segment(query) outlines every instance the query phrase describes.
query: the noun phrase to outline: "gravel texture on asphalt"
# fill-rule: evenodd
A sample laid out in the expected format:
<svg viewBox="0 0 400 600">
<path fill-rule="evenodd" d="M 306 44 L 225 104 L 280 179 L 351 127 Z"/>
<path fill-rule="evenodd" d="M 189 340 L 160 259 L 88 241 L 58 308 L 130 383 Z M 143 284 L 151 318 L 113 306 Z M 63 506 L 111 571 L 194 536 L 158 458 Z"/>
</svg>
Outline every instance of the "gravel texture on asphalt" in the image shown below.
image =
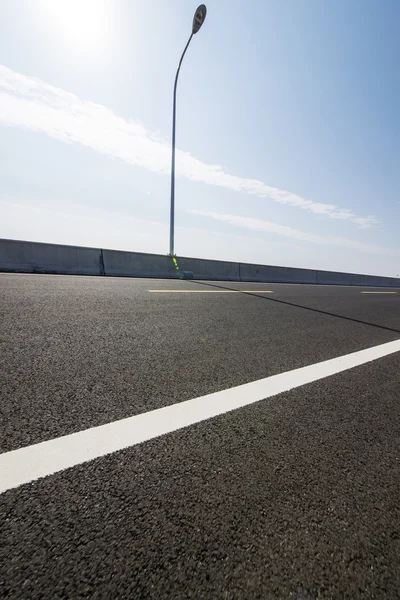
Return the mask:
<svg viewBox="0 0 400 600">
<path fill-rule="evenodd" d="M 6 492 L 0 496 L 0 596 L 12 599 L 104 598 L 248 600 L 278 598 L 294 600 L 399 598 L 400 582 L 400 354 L 395 354 L 213 419 Z M 183 282 L 51 276 L 0 275 L 1 345 L 1 443 L 5 451 L 274 374 L 400 338 L 400 295 L 360 295 L 360 288 Z M 209 285 L 233 289 L 272 289 L 272 296 L 231 294 L 149 294 L 147 289 L 184 289 Z"/>
<path fill-rule="evenodd" d="M 400 338 L 400 295 L 360 295 L 361 288 L 270 284 L 244 284 L 92 277 L 0 274 L 1 346 L 0 358 L 2 434 L 0 438 L 0 451 L 7 451 L 238 385 Z M 148 289 L 193 289 L 216 290 L 221 289 L 273 289 L 273 295 L 211 294 L 149 294 Z"/>
</svg>

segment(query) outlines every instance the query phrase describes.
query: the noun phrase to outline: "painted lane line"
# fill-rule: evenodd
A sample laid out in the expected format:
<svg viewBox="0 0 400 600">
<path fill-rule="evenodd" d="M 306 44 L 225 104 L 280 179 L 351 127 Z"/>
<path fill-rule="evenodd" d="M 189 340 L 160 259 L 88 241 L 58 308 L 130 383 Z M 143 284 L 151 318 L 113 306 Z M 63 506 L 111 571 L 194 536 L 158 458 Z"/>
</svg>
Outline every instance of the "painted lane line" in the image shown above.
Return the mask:
<svg viewBox="0 0 400 600">
<path fill-rule="evenodd" d="M 381 345 L 308 366 L 186 401 L 86 430 L 8 452 L 0 455 L 0 493 L 66 469 L 175 431 L 276 395 L 364 364 L 400 351 L 400 339 Z"/>
<path fill-rule="evenodd" d="M 397 294 L 397 291 L 363 291 L 360 293 L 365 294 Z"/>
<path fill-rule="evenodd" d="M 187 290 L 168 289 L 164 289 L 158 290 L 151 289 L 147 292 L 154 293 L 214 293 L 218 294 L 225 293 L 272 293 L 274 292 L 270 290 L 191 290 L 193 289 Z"/>
</svg>

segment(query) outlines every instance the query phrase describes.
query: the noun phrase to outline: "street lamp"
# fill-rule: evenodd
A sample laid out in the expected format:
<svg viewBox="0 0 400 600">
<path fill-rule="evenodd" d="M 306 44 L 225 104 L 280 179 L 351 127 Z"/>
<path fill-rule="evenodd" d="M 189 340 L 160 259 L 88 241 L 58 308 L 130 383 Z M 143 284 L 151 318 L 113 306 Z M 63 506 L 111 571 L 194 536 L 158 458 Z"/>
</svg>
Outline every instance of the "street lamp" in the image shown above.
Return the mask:
<svg viewBox="0 0 400 600">
<path fill-rule="evenodd" d="M 172 150 L 171 173 L 171 186 L 170 221 L 170 249 L 169 254 L 174 257 L 174 227 L 175 205 L 175 140 L 176 118 L 176 94 L 178 78 L 182 62 L 185 54 L 194 34 L 198 32 L 202 25 L 205 19 L 207 10 L 205 5 L 201 4 L 197 9 L 194 15 L 192 27 L 192 32 L 181 56 L 176 74 L 173 95 L 173 111 L 172 134 Z"/>
</svg>

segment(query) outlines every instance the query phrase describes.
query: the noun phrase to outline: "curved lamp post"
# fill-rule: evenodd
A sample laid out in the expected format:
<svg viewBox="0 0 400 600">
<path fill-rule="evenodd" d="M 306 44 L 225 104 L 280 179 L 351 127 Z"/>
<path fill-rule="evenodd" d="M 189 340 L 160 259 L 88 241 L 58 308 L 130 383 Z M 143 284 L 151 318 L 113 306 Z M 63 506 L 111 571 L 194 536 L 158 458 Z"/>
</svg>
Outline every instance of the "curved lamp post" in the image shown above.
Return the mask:
<svg viewBox="0 0 400 600">
<path fill-rule="evenodd" d="M 176 118 L 176 95 L 178 78 L 182 62 L 185 54 L 194 34 L 198 32 L 202 25 L 205 19 L 207 10 L 205 5 L 203 4 L 197 8 L 193 19 L 192 32 L 181 56 L 176 74 L 173 95 L 173 112 L 172 135 L 172 151 L 171 174 L 171 193 L 170 216 L 170 249 L 169 253 L 172 257 L 174 254 L 174 227 L 175 205 L 175 140 Z"/>
</svg>

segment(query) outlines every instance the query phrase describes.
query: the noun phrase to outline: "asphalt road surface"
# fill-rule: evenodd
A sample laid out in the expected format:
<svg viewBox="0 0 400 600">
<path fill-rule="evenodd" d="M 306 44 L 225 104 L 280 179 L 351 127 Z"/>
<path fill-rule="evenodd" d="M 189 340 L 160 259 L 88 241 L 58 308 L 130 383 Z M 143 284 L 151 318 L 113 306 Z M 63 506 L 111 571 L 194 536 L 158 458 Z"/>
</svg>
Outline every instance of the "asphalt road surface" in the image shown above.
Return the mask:
<svg viewBox="0 0 400 600">
<path fill-rule="evenodd" d="M 73 467 L 49 470 L 49 475 L 6 490 L 0 496 L 0 597 L 30 599 L 89 598 L 262 600 L 272 598 L 304 600 L 400 597 L 400 351 L 301 385 L 296 381 L 303 369 L 291 375 L 292 389 L 188 425 L 160 436 L 150 434 L 149 439 L 92 460 L 76 460 Z M 387 348 L 400 337 L 400 290 L 349 287 L 0 274 L 0 446 L 5 463 L 22 447 L 29 457 L 38 444 L 140 415 L 175 405 L 179 413 L 183 402 L 211 394 L 375 347 Z"/>
</svg>

